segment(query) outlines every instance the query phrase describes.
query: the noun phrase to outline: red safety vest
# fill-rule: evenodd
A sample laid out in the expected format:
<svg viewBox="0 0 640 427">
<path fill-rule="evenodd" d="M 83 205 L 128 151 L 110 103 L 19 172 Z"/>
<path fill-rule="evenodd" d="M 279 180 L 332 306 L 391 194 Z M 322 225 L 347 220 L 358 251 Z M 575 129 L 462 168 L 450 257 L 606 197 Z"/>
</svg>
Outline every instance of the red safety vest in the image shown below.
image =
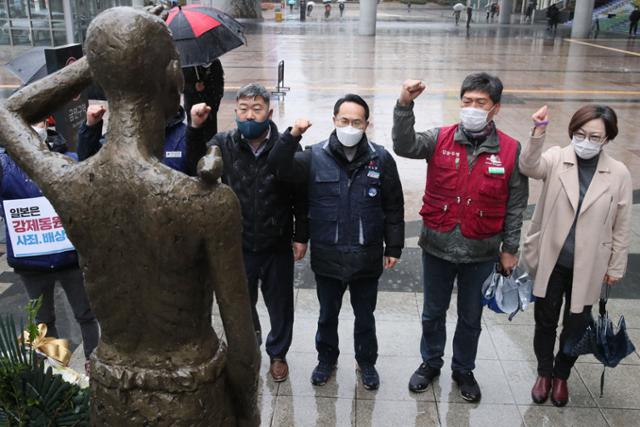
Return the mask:
<svg viewBox="0 0 640 427">
<path fill-rule="evenodd" d="M 428 165 L 425 192 L 423 199 L 423 206 L 420 212 L 425 226 L 439 232 L 451 231 L 456 225 L 460 225 L 462 235 L 470 239 L 483 239 L 491 237 L 503 231 L 506 206 L 509 195 L 509 180 L 515 166 L 517 147 L 517 141 L 498 130 L 499 153 L 480 153 L 473 165 L 469 170 L 466 147 L 453 141 L 458 125 L 440 128 L 435 151 Z"/>
</svg>

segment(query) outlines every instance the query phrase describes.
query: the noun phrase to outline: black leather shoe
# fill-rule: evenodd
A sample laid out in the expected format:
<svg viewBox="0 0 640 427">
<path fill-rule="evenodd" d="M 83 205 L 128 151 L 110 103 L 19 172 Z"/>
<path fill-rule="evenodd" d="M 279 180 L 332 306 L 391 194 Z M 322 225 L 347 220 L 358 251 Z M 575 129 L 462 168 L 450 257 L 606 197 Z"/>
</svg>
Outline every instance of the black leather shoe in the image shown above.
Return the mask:
<svg viewBox="0 0 640 427">
<path fill-rule="evenodd" d="M 418 368 L 413 374 L 410 379 L 409 386 L 409 391 L 416 393 L 420 393 L 426 391 L 428 387 L 436 377 L 440 376 L 440 369 L 434 368 L 422 363 Z"/>
<path fill-rule="evenodd" d="M 459 371 L 453 371 L 452 375 L 452 379 L 456 382 L 460 390 L 460 394 L 463 399 L 470 402 L 478 402 L 481 398 L 481 392 L 478 384 L 472 372 L 463 373 Z"/>
</svg>

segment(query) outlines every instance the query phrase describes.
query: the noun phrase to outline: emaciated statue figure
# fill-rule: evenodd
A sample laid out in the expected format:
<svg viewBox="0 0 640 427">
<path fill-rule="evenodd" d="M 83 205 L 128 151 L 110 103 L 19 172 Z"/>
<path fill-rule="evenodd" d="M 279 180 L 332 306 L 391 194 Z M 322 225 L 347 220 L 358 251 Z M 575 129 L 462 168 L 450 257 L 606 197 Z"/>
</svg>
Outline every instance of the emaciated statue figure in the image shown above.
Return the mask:
<svg viewBox="0 0 640 427">
<path fill-rule="evenodd" d="M 43 191 L 61 217 L 66 232 L 80 254 L 89 297 L 101 325 L 102 339 L 91 361 L 92 425 L 133 426 L 182 426 L 259 425 L 256 397 L 260 356 L 252 325 L 249 297 L 242 262 L 239 201 L 228 187 L 189 177 L 164 166 L 158 159 L 163 146 L 165 121 L 176 112 L 183 84 L 178 55 L 167 27 L 161 19 L 149 13 L 131 8 L 112 8 L 99 15 L 89 27 L 83 59 L 15 93 L 0 109 L 0 143 Z M 88 161 L 77 164 L 57 153 L 49 151 L 30 126 L 87 87 L 92 79 L 104 89 L 110 104 L 109 143 Z M 218 301 L 228 347 L 217 338 L 210 323 L 214 291 Z"/>
</svg>

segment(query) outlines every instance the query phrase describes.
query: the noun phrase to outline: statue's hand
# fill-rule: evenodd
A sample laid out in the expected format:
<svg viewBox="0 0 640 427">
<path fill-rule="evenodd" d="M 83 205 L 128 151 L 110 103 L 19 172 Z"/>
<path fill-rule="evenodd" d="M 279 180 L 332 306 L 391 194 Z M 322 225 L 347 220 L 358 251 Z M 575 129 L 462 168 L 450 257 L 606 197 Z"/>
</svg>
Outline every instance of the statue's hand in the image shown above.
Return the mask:
<svg viewBox="0 0 640 427">
<path fill-rule="evenodd" d="M 157 16 L 166 21 L 166 20 L 168 16 L 168 10 L 165 6 L 160 4 L 161 5 L 155 5 L 145 6 L 145 10 Z"/>
<path fill-rule="evenodd" d="M 197 165 L 197 172 L 200 179 L 209 184 L 216 184 L 221 177 L 223 169 L 223 162 L 221 152 L 219 146 L 211 146 L 208 150 L 205 156 L 200 159 Z"/>
</svg>

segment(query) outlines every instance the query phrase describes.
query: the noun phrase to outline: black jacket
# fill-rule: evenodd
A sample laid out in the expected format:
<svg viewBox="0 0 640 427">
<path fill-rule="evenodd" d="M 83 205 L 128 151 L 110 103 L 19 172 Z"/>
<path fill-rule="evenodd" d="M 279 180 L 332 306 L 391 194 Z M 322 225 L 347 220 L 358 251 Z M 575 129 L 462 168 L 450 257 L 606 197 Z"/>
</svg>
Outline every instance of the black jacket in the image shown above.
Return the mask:
<svg viewBox="0 0 640 427">
<path fill-rule="evenodd" d="M 379 251 L 365 250 L 346 254 L 336 250 L 314 250 L 312 241 L 311 262 L 315 273 L 332 277 L 342 280 L 349 280 L 365 277 L 378 277 L 382 271 L 382 255 L 400 258 L 404 242 L 404 201 L 402 188 L 396 165 L 391 155 L 387 153 L 383 160 L 383 173 L 380 184 L 380 189 L 384 214 L 384 254 L 381 246 Z M 306 185 L 313 181 L 310 175 L 312 155 L 310 148 L 297 153 L 297 147 L 283 138 L 271 152 L 268 159 L 270 168 L 281 179 L 302 182 Z M 328 148 L 340 166 L 351 176 L 356 170 L 364 168 L 369 164 L 371 153 L 366 135 L 359 143 L 355 156 L 352 161 L 348 161 L 334 131 L 329 140 Z"/>
<path fill-rule="evenodd" d="M 275 124 L 271 122 L 270 136 L 262 152 L 256 157 L 250 146 L 241 136 L 237 129 L 216 134 L 209 142 L 205 142 L 201 128 L 188 127 L 186 133 L 187 161 L 190 166 L 190 173 L 195 173 L 197 162 L 204 154 L 208 146 L 216 145 L 221 149 L 223 160 L 223 171 L 222 182 L 230 186 L 240 200 L 243 222 L 243 250 L 254 252 L 291 249 L 292 240 L 306 244 L 308 237 L 308 228 L 306 187 L 279 180 L 268 170 L 267 163 L 268 154 L 279 139 L 284 140 L 300 149 L 298 141 L 287 132 L 280 134 Z"/>
</svg>

